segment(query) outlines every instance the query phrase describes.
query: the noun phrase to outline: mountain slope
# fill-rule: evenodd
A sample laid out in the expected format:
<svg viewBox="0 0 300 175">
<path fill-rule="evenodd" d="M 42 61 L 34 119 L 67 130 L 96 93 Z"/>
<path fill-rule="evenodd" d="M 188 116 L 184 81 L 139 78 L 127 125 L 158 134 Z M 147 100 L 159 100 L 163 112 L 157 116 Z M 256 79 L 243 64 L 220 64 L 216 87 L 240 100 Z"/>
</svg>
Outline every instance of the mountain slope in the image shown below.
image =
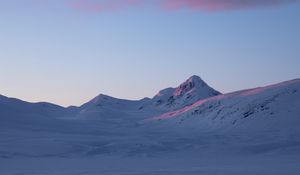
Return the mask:
<svg viewBox="0 0 300 175">
<path fill-rule="evenodd" d="M 202 129 L 213 130 L 223 128 L 222 131 L 231 130 L 238 130 L 240 129 L 244 131 L 255 132 L 270 130 L 296 130 L 300 133 L 296 126 L 300 124 L 300 79 L 298 79 L 289 81 L 269 86 L 246 90 L 221 95 L 197 101 L 193 105 L 177 110 L 166 113 L 146 120 L 146 122 L 156 122 L 157 125 L 167 125 L 176 129 L 182 128 L 185 130 L 204 130 Z"/>
<path fill-rule="evenodd" d="M 0 95 L 0 115 L 3 116 L 16 116 L 20 117 L 25 116 L 38 116 L 51 117 L 55 118 L 64 117 L 69 112 L 70 112 L 68 108 L 66 108 L 53 104 L 44 102 L 34 103 L 27 102 L 14 98 L 10 98 Z"/>
<path fill-rule="evenodd" d="M 155 96 L 151 99 L 149 98 L 145 98 L 141 100 L 129 100 L 119 99 L 102 94 L 96 97 L 87 103 L 80 107 L 81 111 L 78 115 L 79 118 L 99 118 L 103 119 L 109 117 L 109 118 L 116 117 L 121 117 L 122 119 L 131 118 L 145 118 L 153 116 L 177 109 L 184 108 L 182 107 L 188 106 L 199 100 L 209 97 L 215 96 L 220 94 L 220 93 L 207 85 L 200 77 L 196 76 L 192 76 L 176 88 L 168 88 L 161 91 Z"/>
<path fill-rule="evenodd" d="M 18 129 L 25 128 L 42 128 L 46 126 L 50 127 L 55 125 L 61 121 L 60 118 L 73 117 L 77 112 L 77 108 L 66 108 L 53 104 L 44 102 L 36 103 L 31 103 L 27 102 L 14 98 L 10 98 L 0 95 L 0 126 L 3 130 L 3 128 L 20 128 Z"/>
<path fill-rule="evenodd" d="M 152 99 L 147 98 L 137 101 L 123 100 L 103 95 L 99 96 L 78 108 L 63 108 L 55 105 L 44 103 L 33 104 L 0 96 L 0 174 L 7 174 L 127 174 L 196 174 L 247 174 L 298 175 L 300 171 L 299 167 L 300 157 L 300 78 L 274 85 L 214 96 L 214 91 L 206 87 L 208 94 L 208 98 L 201 96 L 196 87 L 203 87 L 196 85 L 190 85 L 188 81 L 177 88 L 169 88 L 162 91 Z M 169 106 L 168 98 L 174 96 L 174 105 Z M 191 93 L 193 97 L 192 100 L 185 101 Z M 158 106 L 156 102 L 161 99 L 162 103 Z"/>
<path fill-rule="evenodd" d="M 285 154 L 290 153 L 296 154 L 300 153 L 300 131 L 299 127 L 300 121 L 300 80 L 298 79 L 270 86 L 240 91 L 227 94 L 223 94 L 199 100 L 191 105 L 185 106 L 188 103 L 175 103 L 185 107 L 170 112 L 168 106 L 158 107 L 152 104 L 156 100 L 146 98 L 139 101 L 122 100 L 103 95 L 97 97 L 91 101 L 78 108 L 79 113 L 74 113 L 78 117 L 69 118 L 61 117 L 64 111 L 69 109 L 54 106 L 49 109 L 63 110 L 61 114 L 53 115 L 43 115 L 48 112 L 44 108 L 40 109 L 40 104 L 31 104 L 13 99 L 1 98 L 0 119 L 0 157 L 28 157 L 61 156 L 65 157 L 84 156 L 115 155 L 138 156 L 142 155 L 149 156 L 161 156 L 169 154 L 181 154 L 186 156 L 219 155 L 227 154 L 231 155 L 242 154 L 263 154 L 276 152 Z M 171 89 L 162 94 L 167 95 L 182 94 L 175 98 L 181 101 L 183 94 L 193 93 L 189 90 L 185 91 Z M 140 108 L 143 103 L 144 108 Z"/>
<path fill-rule="evenodd" d="M 161 91 L 152 99 L 152 104 L 160 108 L 162 108 L 168 111 L 182 108 L 186 106 L 192 105 L 194 103 L 199 100 L 218 95 L 222 94 L 209 86 L 199 77 L 194 75 L 187 80 L 181 84 L 176 88 L 168 88 Z"/>
</svg>

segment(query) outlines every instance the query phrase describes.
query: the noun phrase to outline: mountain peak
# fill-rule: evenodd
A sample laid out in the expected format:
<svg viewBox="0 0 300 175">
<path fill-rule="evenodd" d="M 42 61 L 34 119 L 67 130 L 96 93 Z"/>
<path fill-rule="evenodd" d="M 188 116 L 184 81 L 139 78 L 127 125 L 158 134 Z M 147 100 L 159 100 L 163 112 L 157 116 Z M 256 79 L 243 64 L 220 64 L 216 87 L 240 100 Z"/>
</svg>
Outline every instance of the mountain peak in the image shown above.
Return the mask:
<svg viewBox="0 0 300 175">
<path fill-rule="evenodd" d="M 189 77 L 187 81 L 193 81 L 197 82 L 198 81 L 202 81 L 203 83 L 203 81 L 200 77 L 196 75 L 192 75 L 190 78 Z"/>
<path fill-rule="evenodd" d="M 221 94 L 221 93 L 215 90 L 205 83 L 199 76 L 194 75 L 190 77 L 176 88 L 169 88 L 162 90 L 152 99 L 155 105 L 164 107 L 168 109 L 176 109 L 184 107 L 190 105 L 199 100 L 214 96 Z"/>
<path fill-rule="evenodd" d="M 184 82 L 178 87 L 176 89 L 175 94 L 176 96 L 180 96 L 192 90 L 193 89 L 197 89 L 202 87 L 206 87 L 208 86 L 199 76 L 195 75 L 193 75 Z"/>
<path fill-rule="evenodd" d="M 207 86 L 206 82 L 202 80 L 199 76 L 195 75 L 192 76 L 184 82 L 186 83 L 187 82 L 195 84 L 195 86 L 203 86 L 201 87 Z"/>
</svg>

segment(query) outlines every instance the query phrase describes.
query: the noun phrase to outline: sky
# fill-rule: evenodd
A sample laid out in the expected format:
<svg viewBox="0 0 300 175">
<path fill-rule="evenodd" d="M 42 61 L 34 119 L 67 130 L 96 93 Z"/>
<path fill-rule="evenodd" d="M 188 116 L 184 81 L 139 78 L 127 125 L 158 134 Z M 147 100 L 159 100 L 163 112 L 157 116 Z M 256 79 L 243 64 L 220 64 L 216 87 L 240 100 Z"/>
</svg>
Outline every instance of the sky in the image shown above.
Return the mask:
<svg viewBox="0 0 300 175">
<path fill-rule="evenodd" d="M 282 1 L 278 0 L 226 0 L 218 0 L 212 1 L 202 0 L 63 0 L 0 0 L 0 94 L 32 102 L 46 101 L 65 106 L 82 104 L 101 93 L 124 99 L 140 99 L 144 97 L 152 97 L 161 89 L 177 86 L 192 75 L 198 75 L 212 87 L 224 93 L 276 83 L 300 77 L 300 3 L 295 0 Z"/>
</svg>

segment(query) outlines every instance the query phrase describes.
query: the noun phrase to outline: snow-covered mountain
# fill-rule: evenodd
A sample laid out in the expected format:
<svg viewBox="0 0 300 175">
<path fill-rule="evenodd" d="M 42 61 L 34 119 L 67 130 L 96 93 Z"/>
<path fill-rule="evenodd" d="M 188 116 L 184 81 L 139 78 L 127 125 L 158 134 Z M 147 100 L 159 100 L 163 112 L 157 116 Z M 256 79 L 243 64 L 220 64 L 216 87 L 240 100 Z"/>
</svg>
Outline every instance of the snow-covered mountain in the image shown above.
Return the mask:
<svg viewBox="0 0 300 175">
<path fill-rule="evenodd" d="M 168 88 L 161 91 L 153 98 L 151 99 L 151 103 L 152 105 L 163 109 L 169 111 L 182 108 L 191 105 L 197 101 L 203 99 L 222 94 L 209 86 L 199 77 L 194 75 L 181 84 L 176 88 Z"/>
<path fill-rule="evenodd" d="M 27 102 L 14 98 L 10 98 L 0 95 L 0 128 L 5 129 L 3 128 L 17 129 L 15 128 L 22 129 L 45 128 L 45 126 L 53 127 L 61 122 L 60 118 L 65 118 L 72 117 L 77 114 L 77 109 L 72 107 L 66 108 L 54 104 L 43 102 L 37 103 L 33 103 Z"/>
<path fill-rule="evenodd" d="M 155 123 L 155 125 L 163 125 L 163 128 L 167 127 L 179 131 L 181 127 L 184 131 L 184 132 L 193 130 L 197 132 L 200 130 L 217 130 L 225 131 L 232 130 L 236 131 L 261 132 L 261 131 L 266 132 L 272 130 L 296 132 L 300 134 L 300 129 L 296 126 L 300 124 L 300 79 L 296 79 L 294 80 L 288 81 L 273 85 L 240 91 L 216 96 L 200 100 L 189 106 L 147 119 L 143 122 Z"/>
<path fill-rule="evenodd" d="M 75 115 L 76 111 L 74 107 L 67 108 L 61 107 L 61 106 L 45 102 L 33 103 L 28 102 L 20 100 L 15 98 L 11 98 L 0 95 L 0 117 L 9 117 L 10 119 L 15 118 L 24 118 L 24 119 L 32 117 L 43 118 L 58 118 L 70 116 Z"/>
<path fill-rule="evenodd" d="M 300 172 L 296 168 L 300 159 L 300 79 L 288 81 L 273 85 L 223 94 L 211 88 L 197 76 L 193 76 L 177 87 L 163 90 L 153 97 L 135 101 L 118 99 L 105 95 L 100 95 L 79 107 L 65 108 L 49 103 L 29 103 L 16 99 L 0 96 L 0 172 L 5 166 L 1 166 L 2 160 L 10 160 L 14 161 L 19 159 L 44 160 L 51 158 L 56 162 L 58 158 L 66 158 L 68 163 L 70 158 L 87 158 L 94 162 L 93 158 L 104 158 L 105 162 L 107 157 L 115 156 L 130 157 L 156 157 L 155 161 L 166 162 L 176 160 L 183 157 L 185 161 L 195 160 L 202 162 L 213 159 L 218 160 L 218 164 L 228 167 L 223 160 L 230 161 L 235 161 L 239 164 L 249 157 L 255 162 L 267 162 L 270 168 L 279 165 L 275 172 L 280 171 L 282 166 L 281 160 L 286 159 L 284 165 L 286 170 L 293 170 L 282 174 L 293 174 L 289 172 Z M 191 165 L 187 163 L 184 168 L 194 169 L 198 164 Z M 162 160 L 170 155 L 171 159 Z M 252 169 L 261 168 L 260 164 Z M 207 166 L 213 166 L 212 162 Z M 254 170 L 251 174 L 257 174 Z M 250 165 L 245 163 L 246 167 Z"/>
<path fill-rule="evenodd" d="M 215 128 L 226 127 L 226 128 L 244 126 L 257 121 L 252 128 L 267 128 L 275 119 L 284 120 L 278 123 L 290 122 L 286 125 L 298 124 L 300 112 L 300 80 L 298 79 L 264 87 L 239 91 L 226 94 L 222 94 L 210 87 L 198 76 L 193 76 L 175 88 L 168 88 L 161 91 L 152 98 L 146 98 L 139 100 L 129 100 L 119 99 L 102 94 L 79 107 L 74 107 L 66 108 L 50 103 L 30 103 L 17 99 L 0 96 L 0 117 L 3 125 L 8 122 L 29 123 L 36 121 L 63 120 L 97 120 L 107 127 L 114 124 L 128 126 L 147 125 L 156 126 L 169 125 L 168 128 L 174 128 L 178 131 L 185 126 L 188 128 L 184 130 L 192 131 L 195 128 L 203 130 L 205 128 L 211 130 Z M 277 125 L 273 124 L 269 127 L 274 127 Z"/>
<path fill-rule="evenodd" d="M 98 120 L 107 125 L 114 123 L 122 124 L 147 125 L 157 125 L 168 124 L 177 130 L 177 126 L 187 126 L 187 130 L 191 130 L 189 125 L 200 129 L 207 128 L 211 129 L 221 127 L 229 127 L 249 124 L 257 120 L 264 118 L 265 123 L 270 123 L 276 119 L 283 119 L 281 123 L 292 121 L 291 125 L 297 123 L 300 107 L 300 99 L 299 95 L 300 89 L 300 80 L 298 79 L 264 87 L 255 88 L 226 94 L 222 94 L 210 87 L 198 76 L 193 76 L 175 88 L 168 88 L 161 91 L 152 98 L 146 98 L 139 100 L 127 100 L 115 98 L 102 94 L 79 107 L 74 107 L 66 108 L 50 103 L 30 103 L 17 99 L 0 96 L 0 117 L 3 123 L 10 121 L 33 122 L 30 120 L 47 120 L 58 119 L 62 120 L 67 119 L 94 120 Z M 263 124 L 260 122 L 255 124 L 255 128 Z M 283 116 L 293 117 L 288 118 Z"/>
<path fill-rule="evenodd" d="M 197 101 L 203 99 L 214 96 L 219 95 L 220 93 L 207 85 L 199 76 L 193 76 L 181 84 L 176 88 L 169 88 L 162 90 L 156 95 L 152 99 L 146 98 L 139 100 L 129 100 L 119 99 L 105 95 L 101 94 L 85 104 L 80 107 L 80 112 L 78 115 L 79 118 L 90 118 L 94 119 L 98 118 L 101 119 L 108 118 L 110 119 L 120 117 L 123 119 L 134 118 L 137 120 L 143 119 L 167 112 L 185 107 L 191 105 Z"/>
</svg>

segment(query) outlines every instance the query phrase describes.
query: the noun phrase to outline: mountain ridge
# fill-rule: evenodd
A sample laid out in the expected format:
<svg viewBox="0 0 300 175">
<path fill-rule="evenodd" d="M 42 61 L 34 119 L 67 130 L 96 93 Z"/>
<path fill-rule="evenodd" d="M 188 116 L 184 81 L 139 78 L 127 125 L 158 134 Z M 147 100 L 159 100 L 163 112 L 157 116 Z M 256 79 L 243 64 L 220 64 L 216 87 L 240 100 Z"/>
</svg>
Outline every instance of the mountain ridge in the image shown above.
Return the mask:
<svg viewBox="0 0 300 175">
<path fill-rule="evenodd" d="M 79 118 L 87 118 L 91 117 L 98 116 L 102 118 L 108 116 L 107 113 L 110 113 L 110 116 L 131 116 L 144 118 L 149 117 L 154 114 L 159 114 L 188 106 L 199 100 L 209 97 L 218 95 L 222 94 L 212 88 L 208 85 L 198 76 L 194 76 L 196 75 L 190 77 L 185 81 L 175 88 L 167 88 L 160 91 L 152 98 L 144 98 L 140 100 L 131 100 L 121 99 L 102 94 L 97 96 L 88 102 L 80 106 L 80 111 L 78 115 Z"/>
<path fill-rule="evenodd" d="M 50 106 L 67 109 L 78 109 L 83 108 L 89 104 L 90 103 L 97 103 L 100 99 L 104 100 L 111 99 L 111 100 L 127 102 L 131 103 L 144 102 L 148 102 L 152 100 L 152 103 L 159 103 L 161 99 L 158 99 L 165 95 L 169 98 L 173 96 L 180 96 L 184 95 L 184 93 L 188 92 L 193 85 L 190 85 L 190 86 L 187 91 L 184 87 L 188 84 L 192 82 L 196 82 L 197 85 L 201 84 L 202 85 L 207 86 L 210 88 L 199 76 L 193 75 L 185 81 L 175 88 L 171 87 L 161 90 L 155 95 L 151 98 L 147 97 L 145 97 L 139 100 L 123 99 L 107 95 L 102 93 L 95 97 L 89 101 L 79 106 L 71 106 L 65 107 L 58 105 L 54 103 L 46 102 L 30 102 L 20 99 L 13 97 L 8 97 L 1 94 L 0 95 L 0 100 L 14 101 L 22 103 L 27 103 L 33 105 L 39 105 Z M 231 94 L 258 89 L 263 88 L 269 88 L 291 82 L 300 81 L 300 78 L 296 78 L 294 79 L 293 79 L 269 85 L 253 88 L 246 89 L 232 92 L 226 93 L 226 95 Z M 212 92 L 211 96 L 207 97 L 203 97 L 200 99 L 204 99 L 220 95 L 225 95 L 211 88 Z M 194 103 L 199 100 L 198 98 Z"/>
<path fill-rule="evenodd" d="M 43 157 L 47 156 L 62 157 L 110 155 L 159 156 L 179 152 L 183 154 L 188 151 L 193 155 L 197 153 L 202 154 L 207 152 L 233 154 L 240 152 L 244 154 L 260 152 L 265 154 L 276 151 L 285 153 L 289 151 L 296 153 L 300 148 L 299 130 L 300 118 L 300 78 L 280 83 L 262 87 L 238 91 L 226 94 L 221 94 L 198 100 L 190 105 L 190 103 L 183 103 L 182 107 L 176 108 L 156 105 L 157 97 L 136 101 L 120 100 L 109 96 L 101 95 L 86 105 L 73 109 L 54 107 L 56 106 L 24 104 L 5 103 L 5 97 L 0 98 L 0 135 L 0 157 Z M 194 85 L 181 86 L 185 94 L 189 94 Z M 172 88 L 172 93 L 167 94 L 166 99 L 176 91 Z M 178 99 L 182 100 L 185 95 L 180 94 Z M 190 89 L 185 92 L 185 88 Z"/>
</svg>

